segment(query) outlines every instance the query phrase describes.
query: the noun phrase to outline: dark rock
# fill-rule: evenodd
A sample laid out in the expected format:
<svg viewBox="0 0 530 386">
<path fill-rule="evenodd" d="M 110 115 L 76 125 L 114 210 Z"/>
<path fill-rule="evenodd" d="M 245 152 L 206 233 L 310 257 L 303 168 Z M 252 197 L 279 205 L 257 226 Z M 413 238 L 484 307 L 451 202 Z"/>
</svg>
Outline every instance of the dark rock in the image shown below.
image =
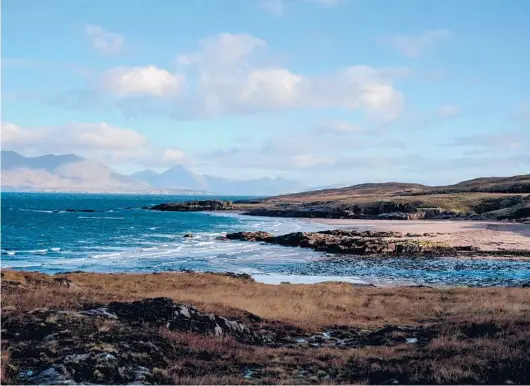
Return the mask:
<svg viewBox="0 0 530 386">
<path fill-rule="evenodd" d="M 212 200 L 205 200 L 201 201 L 180 202 L 170 203 L 165 203 L 154 206 L 148 209 L 160 211 L 182 211 L 186 212 L 193 211 L 208 211 L 229 210 L 233 209 L 233 205 L 232 201 Z"/>
<path fill-rule="evenodd" d="M 53 278 L 53 282 L 58 286 L 60 287 L 64 287 L 68 288 L 71 286 L 72 282 L 68 278 L 64 277 L 59 277 L 57 278 Z"/>
<path fill-rule="evenodd" d="M 223 272 L 214 272 L 206 271 L 205 274 L 210 274 L 214 275 L 231 277 L 233 278 L 245 280 L 254 281 L 254 280 L 251 275 L 250 275 L 246 273 Z"/>
<path fill-rule="evenodd" d="M 65 370 L 64 366 L 55 366 L 42 371 L 34 375 L 34 371 L 31 370 L 21 373 L 18 378 L 24 381 L 25 383 L 43 385 L 73 385 L 78 384 L 73 380 L 68 378 L 65 374 Z"/>
<path fill-rule="evenodd" d="M 181 332 L 217 337 L 231 336 L 243 344 L 269 344 L 276 339 L 275 332 L 269 330 L 257 332 L 238 320 L 231 320 L 221 316 L 201 312 L 194 307 L 176 303 L 166 298 L 155 298 L 131 302 L 114 302 L 78 311 L 39 309 L 19 315 L 2 314 L 2 349 L 7 348 L 10 354 L 10 365 L 14 370 L 11 379 L 13 384 L 93 384 L 172 383 L 166 377 L 157 382 L 151 369 L 166 368 L 171 363 L 187 355 L 204 355 L 193 347 L 188 348 L 180 342 Z M 249 313 L 245 318 L 250 323 L 260 323 L 262 319 Z"/>
<path fill-rule="evenodd" d="M 140 325 L 146 323 L 157 326 L 165 326 L 171 329 L 194 332 L 207 335 L 219 336 L 230 335 L 243 342 L 248 343 L 264 343 L 271 338 L 260 335 L 250 330 L 249 327 L 237 321 L 231 321 L 225 318 L 211 314 L 200 313 L 195 307 L 174 303 L 170 298 L 153 298 L 139 301 L 129 302 L 112 302 L 108 305 L 107 309 L 109 313 L 116 315 L 119 320 L 126 320 L 132 323 Z"/>
<path fill-rule="evenodd" d="M 337 254 L 366 255 L 405 255 L 414 256 L 427 254 L 432 255 L 449 255 L 455 253 L 455 249 L 443 243 L 438 243 L 421 240 L 402 239 L 402 232 L 388 232 L 345 230 L 331 230 L 319 232 L 296 232 L 278 236 L 274 236 L 266 232 L 241 232 L 228 234 L 222 239 L 273 243 L 284 246 L 308 248 L 318 251 Z"/>
<path fill-rule="evenodd" d="M 369 283 L 351 283 L 352 287 L 357 288 L 362 288 L 371 287 L 375 288 L 377 287 L 373 284 Z"/>
<path fill-rule="evenodd" d="M 194 237 L 192 233 L 187 233 L 182 237 L 185 238 L 192 238 Z"/>
<path fill-rule="evenodd" d="M 230 240 L 253 241 L 267 241 L 272 239 L 273 235 L 267 232 L 257 231 L 259 232 L 242 232 L 230 233 L 225 236 L 220 237 L 220 239 Z"/>
</svg>

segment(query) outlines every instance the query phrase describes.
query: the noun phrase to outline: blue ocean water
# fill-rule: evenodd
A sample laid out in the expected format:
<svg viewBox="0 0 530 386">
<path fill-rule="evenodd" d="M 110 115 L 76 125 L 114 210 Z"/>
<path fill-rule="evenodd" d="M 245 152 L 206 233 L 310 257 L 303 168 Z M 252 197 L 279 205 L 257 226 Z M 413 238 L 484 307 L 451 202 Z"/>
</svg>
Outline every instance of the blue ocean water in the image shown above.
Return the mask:
<svg viewBox="0 0 530 386">
<path fill-rule="evenodd" d="M 465 285 L 481 286 L 492 285 L 513 285 L 530 280 L 530 262 L 459 259 L 357 258 L 339 259 L 305 249 L 232 241 L 219 241 L 215 238 L 226 232 L 250 230 L 262 230 L 277 234 L 299 231 L 327 230 L 328 226 L 294 219 L 243 216 L 235 214 L 168 212 L 158 212 L 142 209 L 162 202 L 185 201 L 198 197 L 181 196 L 93 194 L 2 193 L 2 267 L 53 273 L 79 270 L 99 272 L 146 272 L 188 269 L 200 271 L 243 272 L 252 274 L 257 280 L 276 283 L 283 281 L 298 282 L 314 282 L 339 279 L 344 281 L 377 283 Z M 66 212 L 65 209 L 90 209 L 98 211 L 93 213 Z M 182 238 L 185 233 L 193 233 L 194 238 Z M 241 199 L 242 197 L 219 197 L 223 199 Z"/>
</svg>

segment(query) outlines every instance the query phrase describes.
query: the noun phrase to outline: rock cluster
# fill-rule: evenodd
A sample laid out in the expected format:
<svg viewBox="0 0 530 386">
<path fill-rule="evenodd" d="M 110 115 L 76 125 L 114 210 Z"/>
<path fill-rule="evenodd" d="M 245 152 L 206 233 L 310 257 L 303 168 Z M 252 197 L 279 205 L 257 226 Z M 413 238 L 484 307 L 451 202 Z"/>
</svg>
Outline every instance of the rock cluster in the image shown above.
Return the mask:
<svg viewBox="0 0 530 386">
<path fill-rule="evenodd" d="M 455 255 L 456 249 L 444 243 L 412 239 L 410 234 L 405 237 L 399 232 L 387 232 L 347 230 L 332 230 L 320 232 L 297 232 L 284 235 L 276 236 L 266 232 L 242 232 L 226 234 L 222 239 L 233 240 L 263 242 L 293 247 L 310 248 L 314 250 L 330 253 L 336 253 L 358 255 L 426 255 Z"/>
<path fill-rule="evenodd" d="M 183 212 L 202 211 L 210 211 L 229 210 L 233 209 L 233 205 L 232 201 L 212 200 L 201 200 L 203 201 L 180 202 L 158 204 L 148 209 L 160 211 L 179 211 Z"/>
<path fill-rule="evenodd" d="M 140 325 L 146 323 L 159 326 L 164 326 L 172 330 L 186 331 L 209 335 L 218 336 L 230 335 L 242 342 L 254 344 L 261 344 L 265 342 L 270 338 L 257 334 L 249 329 L 246 325 L 237 321 L 231 321 L 223 317 L 212 314 L 206 314 L 201 312 L 194 307 L 174 303 L 170 298 L 153 298 L 129 303 L 119 302 L 112 302 L 105 308 L 99 308 L 107 313 L 116 315 L 117 319 Z"/>
<path fill-rule="evenodd" d="M 176 359 L 185 354 L 182 348 L 177 348 L 159 331 L 179 331 L 201 335 L 222 337 L 229 336 L 244 344 L 263 344 L 271 342 L 274 338 L 271 332 L 260 334 L 252 330 L 245 324 L 216 315 L 201 312 L 194 307 L 176 303 L 167 298 L 153 298 L 130 302 L 113 302 L 99 307 L 82 310 L 61 310 L 39 309 L 20 315 L 2 315 L 2 347 L 9 350 L 11 364 L 7 369 L 14 384 L 106 384 L 157 383 L 153 376 L 153 368 L 166 368 Z"/>
</svg>

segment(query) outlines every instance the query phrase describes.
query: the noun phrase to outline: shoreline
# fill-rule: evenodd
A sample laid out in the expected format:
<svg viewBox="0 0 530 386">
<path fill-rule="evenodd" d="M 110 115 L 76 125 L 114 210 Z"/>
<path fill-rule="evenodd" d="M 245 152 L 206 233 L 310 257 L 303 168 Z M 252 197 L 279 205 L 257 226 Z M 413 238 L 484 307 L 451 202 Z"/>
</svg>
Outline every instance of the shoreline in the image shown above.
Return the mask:
<svg viewBox="0 0 530 386">
<path fill-rule="evenodd" d="M 497 252 L 518 250 L 525 251 L 530 250 L 530 224 L 457 220 L 459 221 L 443 220 L 373 220 L 327 219 L 305 219 L 310 223 L 318 223 L 333 226 L 339 226 L 343 229 L 348 228 L 377 230 L 378 231 L 392 231 L 405 233 L 433 233 L 437 235 L 428 239 L 437 242 L 445 242 L 457 247 L 472 246 L 483 252 Z M 530 254 L 526 256 L 518 256 L 514 257 L 506 256 L 468 256 L 479 259 L 516 259 L 526 261 L 530 260 Z"/>
</svg>

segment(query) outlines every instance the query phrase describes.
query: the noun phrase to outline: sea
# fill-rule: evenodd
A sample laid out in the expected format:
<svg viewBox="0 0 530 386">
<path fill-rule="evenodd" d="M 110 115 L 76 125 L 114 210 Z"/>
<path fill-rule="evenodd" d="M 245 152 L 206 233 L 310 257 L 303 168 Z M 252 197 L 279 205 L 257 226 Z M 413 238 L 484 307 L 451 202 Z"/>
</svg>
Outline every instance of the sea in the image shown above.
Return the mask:
<svg viewBox="0 0 530 386">
<path fill-rule="evenodd" d="M 328 281 L 340 281 L 363 284 L 390 285 L 513 286 L 530 281 L 530 263 L 522 261 L 439 258 L 383 258 L 329 255 L 305 249 L 246 242 L 216 240 L 225 233 L 242 231 L 265 231 L 275 234 L 303 231 L 329 230 L 330 226 L 298 219 L 247 216 L 233 213 L 179 212 L 161 212 L 144 209 L 160 203 L 216 198 L 231 200 L 250 198 L 227 196 L 188 196 L 109 194 L 21 193 L 2 192 L 1 197 L 1 269 L 37 271 L 51 274 L 76 271 L 103 272 L 155 272 L 188 270 L 199 271 L 247 273 L 257 281 L 273 284 L 290 283 L 314 283 Z M 67 209 L 92 210 L 96 212 L 68 212 Z M 191 233 L 193 238 L 184 238 L 186 233 Z"/>
</svg>

